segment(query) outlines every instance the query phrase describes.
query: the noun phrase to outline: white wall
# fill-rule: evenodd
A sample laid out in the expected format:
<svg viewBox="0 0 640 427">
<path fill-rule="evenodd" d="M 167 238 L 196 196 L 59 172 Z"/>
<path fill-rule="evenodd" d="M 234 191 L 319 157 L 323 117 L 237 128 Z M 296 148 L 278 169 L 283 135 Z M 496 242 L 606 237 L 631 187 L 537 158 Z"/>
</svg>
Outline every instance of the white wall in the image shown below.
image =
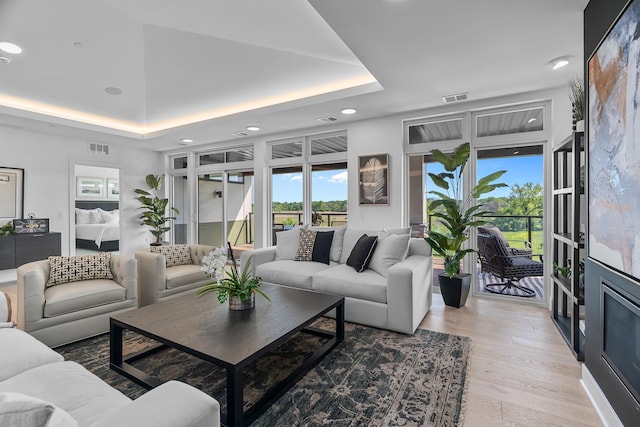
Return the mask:
<svg viewBox="0 0 640 427">
<path fill-rule="evenodd" d="M 74 164 L 121 168 L 121 232 L 126 238 L 121 240 L 121 253 L 131 258 L 135 252 L 147 246 L 152 236 L 145 228 L 139 224 L 137 208 L 139 204 L 134 198 L 133 188 L 146 188 L 144 178 L 148 173 L 163 173 L 163 158 L 159 153 L 119 145 L 111 144 L 111 152 L 109 156 L 91 154 L 88 150 L 86 140 L 72 139 L 0 127 L 0 166 L 22 168 L 25 172 L 25 215 L 31 211 L 39 218 L 50 218 L 50 230 L 62 233 L 62 255 L 69 254 L 70 207 L 75 199 L 73 194 Z"/>
</svg>

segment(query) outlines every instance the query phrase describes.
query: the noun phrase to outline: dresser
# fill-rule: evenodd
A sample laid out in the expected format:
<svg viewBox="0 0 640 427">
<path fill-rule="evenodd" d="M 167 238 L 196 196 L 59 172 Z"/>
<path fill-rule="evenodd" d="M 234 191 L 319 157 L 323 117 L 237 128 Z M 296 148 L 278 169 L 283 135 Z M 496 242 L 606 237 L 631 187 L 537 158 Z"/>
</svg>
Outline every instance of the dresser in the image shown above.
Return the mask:
<svg viewBox="0 0 640 427">
<path fill-rule="evenodd" d="M 0 270 L 16 268 L 26 263 L 33 261 L 47 259 L 48 256 L 61 255 L 61 233 L 57 232 L 51 232 L 49 233 L 19 234 L 7 236 L 0 236 Z"/>
</svg>

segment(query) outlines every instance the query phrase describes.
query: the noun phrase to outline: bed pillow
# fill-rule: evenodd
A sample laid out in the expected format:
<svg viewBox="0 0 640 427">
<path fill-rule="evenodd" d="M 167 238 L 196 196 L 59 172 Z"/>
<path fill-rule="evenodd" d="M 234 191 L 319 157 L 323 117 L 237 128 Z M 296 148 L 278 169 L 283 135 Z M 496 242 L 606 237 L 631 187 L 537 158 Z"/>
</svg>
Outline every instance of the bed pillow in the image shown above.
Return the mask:
<svg viewBox="0 0 640 427">
<path fill-rule="evenodd" d="M 111 255 L 108 251 L 103 253 L 70 257 L 62 256 L 52 256 L 48 257 L 50 264 L 50 274 L 47 286 L 52 286 L 76 281 L 100 279 L 114 279 L 110 267 L 110 261 Z"/>
<path fill-rule="evenodd" d="M 90 215 L 90 224 L 99 224 L 104 223 L 103 214 L 104 210 L 98 208 L 89 211 Z"/>
<path fill-rule="evenodd" d="M 369 268 L 385 277 L 388 277 L 388 269 L 393 265 L 405 259 L 408 251 L 410 234 L 395 234 L 387 232 L 380 232 L 378 235 L 378 242 L 370 263 Z"/>
<path fill-rule="evenodd" d="M 90 212 L 91 211 L 83 209 L 77 208 L 75 208 L 76 222 L 76 224 L 90 224 L 91 219 Z"/>
<path fill-rule="evenodd" d="M 34 397 L 19 393 L 11 392 L 0 392 L 0 425 L 5 426 L 55 427 L 78 427 L 77 422 L 67 412 L 51 403 Z"/>
<path fill-rule="evenodd" d="M 192 264 L 191 256 L 188 244 L 184 244 L 182 245 L 152 246 L 150 248 L 150 252 L 163 255 L 165 255 L 166 267 L 171 267 L 181 265 L 187 265 Z"/>
<path fill-rule="evenodd" d="M 368 236 L 367 234 L 363 234 L 358 240 L 354 246 L 346 262 L 346 264 L 354 268 L 359 274 L 367 269 L 376 248 L 378 237 L 376 236 Z"/>
<path fill-rule="evenodd" d="M 118 223 L 119 221 L 119 213 L 118 209 L 113 211 L 103 211 L 102 214 L 103 222 L 109 224 L 114 223 Z"/>
</svg>

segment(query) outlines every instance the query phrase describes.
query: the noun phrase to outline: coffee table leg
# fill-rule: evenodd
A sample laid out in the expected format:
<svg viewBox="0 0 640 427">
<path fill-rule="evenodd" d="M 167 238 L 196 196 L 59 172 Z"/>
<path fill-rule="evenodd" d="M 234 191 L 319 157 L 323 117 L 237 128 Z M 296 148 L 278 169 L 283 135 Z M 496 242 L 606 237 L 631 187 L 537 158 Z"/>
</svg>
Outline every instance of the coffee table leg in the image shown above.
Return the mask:
<svg viewBox="0 0 640 427">
<path fill-rule="evenodd" d="M 123 358 L 123 328 L 110 322 L 110 362 L 112 365 L 121 366 Z"/>
<path fill-rule="evenodd" d="M 240 367 L 227 368 L 227 427 L 243 426 L 243 390 L 244 386 L 243 373 L 243 369 Z"/>
<path fill-rule="evenodd" d="M 341 304 L 336 307 L 336 345 L 344 340 L 344 299 Z"/>
</svg>

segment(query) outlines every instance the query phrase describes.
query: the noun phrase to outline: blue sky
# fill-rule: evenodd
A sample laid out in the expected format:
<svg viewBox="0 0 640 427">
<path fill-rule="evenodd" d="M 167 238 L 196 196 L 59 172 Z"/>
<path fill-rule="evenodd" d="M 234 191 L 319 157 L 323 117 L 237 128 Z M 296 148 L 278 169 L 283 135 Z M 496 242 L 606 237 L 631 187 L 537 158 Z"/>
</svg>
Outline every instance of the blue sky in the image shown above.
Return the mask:
<svg viewBox="0 0 640 427">
<path fill-rule="evenodd" d="M 500 181 L 510 185 L 517 183 L 522 184 L 530 182 L 543 184 L 543 163 L 541 155 L 533 156 L 510 157 L 479 160 L 478 165 L 478 176 L 482 177 L 492 172 L 503 169 L 507 170 Z M 312 186 L 312 197 L 314 201 L 347 200 L 347 170 L 334 170 L 332 171 L 313 171 Z M 273 200 L 277 202 L 302 202 L 303 192 L 302 173 L 273 175 Z M 495 190 L 484 197 L 507 197 L 510 193 L 510 187 Z M 436 173 L 444 170 L 438 165 L 429 165 L 429 171 Z M 431 180 L 427 179 L 427 185 L 432 188 Z"/>
<path fill-rule="evenodd" d="M 314 171 L 312 174 L 312 197 L 313 201 L 322 201 L 343 200 L 347 199 L 347 170 L 334 170 L 332 171 Z M 291 173 L 289 174 L 279 174 L 273 176 L 273 201 L 280 202 L 301 202 L 303 198 L 303 192 L 302 173 Z"/>
</svg>

